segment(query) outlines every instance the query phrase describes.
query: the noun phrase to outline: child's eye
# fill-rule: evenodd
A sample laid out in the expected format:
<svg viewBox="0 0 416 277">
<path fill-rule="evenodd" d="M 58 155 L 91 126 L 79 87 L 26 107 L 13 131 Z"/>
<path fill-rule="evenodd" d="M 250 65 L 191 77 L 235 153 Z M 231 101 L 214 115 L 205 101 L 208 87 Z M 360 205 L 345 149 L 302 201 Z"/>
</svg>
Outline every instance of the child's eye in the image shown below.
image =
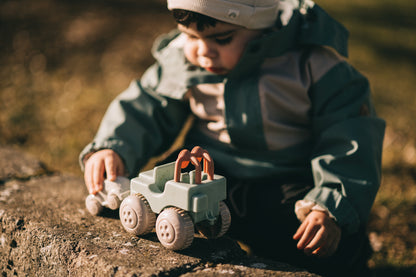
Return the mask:
<svg viewBox="0 0 416 277">
<path fill-rule="evenodd" d="M 215 42 L 220 45 L 224 45 L 228 44 L 232 41 L 233 37 L 234 36 L 229 36 L 225 37 L 219 37 L 215 38 Z"/>
<path fill-rule="evenodd" d="M 187 35 L 187 38 L 190 40 L 196 40 L 197 38 L 196 37 L 191 35 Z"/>
</svg>

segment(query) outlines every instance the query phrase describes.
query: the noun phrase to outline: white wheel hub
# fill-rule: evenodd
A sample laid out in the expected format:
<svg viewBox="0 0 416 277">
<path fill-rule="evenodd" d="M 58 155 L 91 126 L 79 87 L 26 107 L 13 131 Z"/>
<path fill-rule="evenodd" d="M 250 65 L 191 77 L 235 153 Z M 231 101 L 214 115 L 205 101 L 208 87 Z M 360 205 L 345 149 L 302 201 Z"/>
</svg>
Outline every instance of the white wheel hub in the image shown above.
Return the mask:
<svg viewBox="0 0 416 277">
<path fill-rule="evenodd" d="M 175 237 L 175 231 L 173 227 L 170 223 L 170 222 L 166 220 L 162 220 L 159 224 L 158 228 L 159 228 L 160 241 L 161 240 L 162 240 L 167 243 L 171 243 L 174 241 Z"/>
</svg>

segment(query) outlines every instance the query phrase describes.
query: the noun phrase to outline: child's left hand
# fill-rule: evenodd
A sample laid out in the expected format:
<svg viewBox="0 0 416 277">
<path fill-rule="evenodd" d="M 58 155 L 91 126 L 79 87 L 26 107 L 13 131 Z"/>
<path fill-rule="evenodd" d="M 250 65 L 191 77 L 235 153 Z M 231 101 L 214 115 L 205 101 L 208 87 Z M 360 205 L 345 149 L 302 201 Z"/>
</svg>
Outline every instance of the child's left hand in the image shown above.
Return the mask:
<svg viewBox="0 0 416 277">
<path fill-rule="evenodd" d="M 334 254 L 338 247 L 341 236 L 341 229 L 338 225 L 327 213 L 319 211 L 311 211 L 298 229 L 292 239 L 299 240 L 297 248 L 304 251 L 305 255 L 315 255 L 319 257 L 328 257 Z"/>
</svg>

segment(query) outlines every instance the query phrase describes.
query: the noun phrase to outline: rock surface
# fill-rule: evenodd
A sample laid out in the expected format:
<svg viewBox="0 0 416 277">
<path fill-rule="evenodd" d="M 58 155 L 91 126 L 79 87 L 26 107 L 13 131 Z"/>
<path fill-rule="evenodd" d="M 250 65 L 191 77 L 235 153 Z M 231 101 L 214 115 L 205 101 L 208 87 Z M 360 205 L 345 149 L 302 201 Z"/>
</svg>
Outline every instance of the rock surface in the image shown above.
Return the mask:
<svg viewBox="0 0 416 277">
<path fill-rule="evenodd" d="M 178 253 L 164 249 L 158 241 L 156 235 L 152 233 L 144 237 L 134 237 L 125 232 L 119 221 L 117 212 L 107 211 L 102 216 L 92 217 L 85 209 L 84 200 L 87 192 L 80 177 L 49 172 L 44 165 L 35 158 L 8 147 L 0 147 L 0 273 L 4 276 L 156 276 L 318 276 L 285 264 L 247 256 L 240 248 L 237 243 L 227 238 L 210 241 L 196 236 L 191 247 Z"/>
</svg>

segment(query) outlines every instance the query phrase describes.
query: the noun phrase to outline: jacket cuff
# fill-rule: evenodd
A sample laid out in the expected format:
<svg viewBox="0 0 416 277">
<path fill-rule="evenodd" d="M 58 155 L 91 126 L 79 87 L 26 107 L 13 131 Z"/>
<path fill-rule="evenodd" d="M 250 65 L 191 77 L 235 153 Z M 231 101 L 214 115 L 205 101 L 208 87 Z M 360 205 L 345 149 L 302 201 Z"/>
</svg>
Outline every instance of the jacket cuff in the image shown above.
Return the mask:
<svg viewBox="0 0 416 277">
<path fill-rule="evenodd" d="M 305 196 L 304 200 L 308 202 L 312 202 L 326 209 L 333 217 L 342 228 L 348 233 L 353 233 L 357 232 L 360 225 L 360 220 L 358 215 L 354 208 L 346 198 L 336 190 L 325 187 L 315 187 Z"/>
<path fill-rule="evenodd" d="M 325 208 L 319 205 L 312 201 L 302 200 L 298 200 L 295 204 L 295 213 L 299 221 L 303 222 L 310 212 L 315 211 L 319 211 L 324 212 L 328 215 L 335 220 L 336 220 L 334 216 Z"/>
</svg>

